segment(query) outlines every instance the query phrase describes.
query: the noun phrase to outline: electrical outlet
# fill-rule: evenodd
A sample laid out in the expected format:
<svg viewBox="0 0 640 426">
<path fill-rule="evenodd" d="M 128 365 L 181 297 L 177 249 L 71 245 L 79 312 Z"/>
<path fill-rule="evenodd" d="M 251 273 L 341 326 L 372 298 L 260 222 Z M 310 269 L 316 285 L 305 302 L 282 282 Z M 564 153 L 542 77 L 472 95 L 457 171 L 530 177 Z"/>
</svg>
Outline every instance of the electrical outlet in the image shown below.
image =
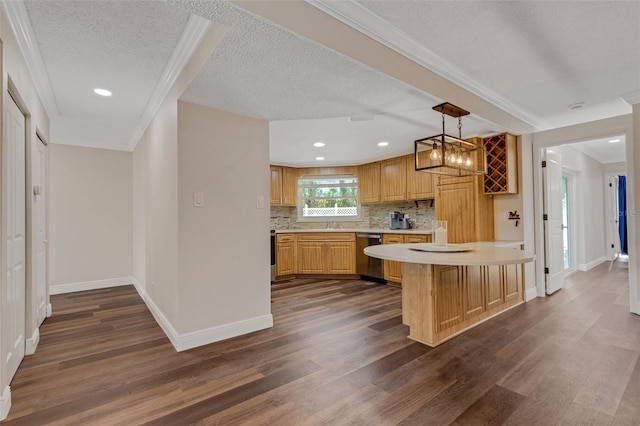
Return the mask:
<svg viewBox="0 0 640 426">
<path fill-rule="evenodd" d="M 500 221 L 507 221 L 507 213 L 503 212 L 501 213 L 500 213 L 499 217 Z"/>
<path fill-rule="evenodd" d="M 264 198 L 263 196 L 259 195 L 256 200 L 256 208 L 259 209 L 264 209 L 265 205 Z"/>
<path fill-rule="evenodd" d="M 197 207 L 204 207 L 204 194 L 200 192 L 196 192 L 195 194 L 194 192 L 194 206 Z"/>
</svg>

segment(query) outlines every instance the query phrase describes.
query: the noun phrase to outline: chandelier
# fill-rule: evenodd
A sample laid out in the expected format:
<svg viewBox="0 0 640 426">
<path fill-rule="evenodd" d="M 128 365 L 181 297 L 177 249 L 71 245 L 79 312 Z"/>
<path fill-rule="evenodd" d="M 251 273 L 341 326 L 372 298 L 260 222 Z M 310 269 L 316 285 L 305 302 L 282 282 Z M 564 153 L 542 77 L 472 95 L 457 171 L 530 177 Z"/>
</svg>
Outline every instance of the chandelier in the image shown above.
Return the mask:
<svg viewBox="0 0 640 426">
<path fill-rule="evenodd" d="M 461 117 L 469 115 L 469 112 L 449 103 L 445 102 L 432 108 L 434 110 L 442 113 L 442 133 L 415 141 L 414 149 L 415 153 L 415 170 L 444 175 L 455 176 L 461 176 L 485 174 L 487 169 L 486 162 L 485 147 L 480 143 L 463 140 L 461 135 L 462 127 Z M 445 133 L 445 115 L 458 118 L 458 138 Z"/>
</svg>

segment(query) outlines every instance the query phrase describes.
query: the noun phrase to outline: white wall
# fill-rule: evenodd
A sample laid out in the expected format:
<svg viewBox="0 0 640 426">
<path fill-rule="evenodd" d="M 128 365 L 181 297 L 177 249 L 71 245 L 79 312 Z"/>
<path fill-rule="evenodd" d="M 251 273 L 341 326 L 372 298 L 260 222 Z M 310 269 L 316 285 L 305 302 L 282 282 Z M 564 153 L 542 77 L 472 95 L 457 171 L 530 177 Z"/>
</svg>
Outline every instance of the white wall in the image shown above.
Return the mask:
<svg viewBox="0 0 640 426">
<path fill-rule="evenodd" d="M 523 158 L 522 154 L 523 150 L 522 137 L 517 137 L 517 164 L 518 194 L 505 194 L 493 196 L 494 212 L 494 238 L 497 240 L 511 240 L 524 241 L 524 235 L 525 221 L 531 221 L 532 218 L 523 210 Z M 521 219 L 516 227 L 516 221 L 508 220 L 509 212 L 517 211 Z M 501 215 L 508 218 L 506 220 L 501 219 Z"/>
<path fill-rule="evenodd" d="M 57 286 L 95 281 L 128 278 L 132 276 L 132 156 L 130 152 L 52 144 L 50 148 L 50 285 L 54 293 Z"/>
<path fill-rule="evenodd" d="M 622 175 L 626 173 L 626 162 L 617 162 L 615 163 L 611 163 L 603 164 L 603 172 L 606 174 L 620 174 Z"/>
<path fill-rule="evenodd" d="M 271 321 L 270 309 L 269 200 L 269 133 L 268 122 L 182 102 L 178 102 L 179 249 L 180 313 L 178 332 L 186 333 L 254 319 L 260 321 L 264 317 Z M 197 191 L 204 194 L 205 207 L 194 207 L 194 195 Z M 257 208 L 257 197 L 262 197 L 263 208 Z"/>
<path fill-rule="evenodd" d="M 581 270 L 587 270 L 603 261 L 606 257 L 604 183 L 603 164 L 567 145 L 553 148 L 561 155 L 563 169 L 574 173 L 574 177 L 576 181 L 575 208 L 575 223 L 577 250 L 577 267 Z"/>
</svg>

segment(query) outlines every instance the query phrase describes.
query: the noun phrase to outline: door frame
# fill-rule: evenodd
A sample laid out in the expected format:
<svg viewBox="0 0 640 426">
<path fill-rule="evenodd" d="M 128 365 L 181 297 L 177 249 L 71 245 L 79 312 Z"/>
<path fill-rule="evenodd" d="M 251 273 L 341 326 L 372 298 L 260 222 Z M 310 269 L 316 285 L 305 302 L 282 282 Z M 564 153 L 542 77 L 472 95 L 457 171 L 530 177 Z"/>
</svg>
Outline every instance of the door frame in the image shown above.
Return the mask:
<svg viewBox="0 0 640 426">
<path fill-rule="evenodd" d="M 569 214 L 569 227 L 568 225 L 570 258 L 571 265 L 570 269 L 565 270 L 565 278 L 578 270 L 577 265 L 577 242 L 575 237 L 576 235 L 576 219 L 577 221 L 576 211 L 577 181 L 578 173 L 572 170 L 563 167 L 562 177 L 568 179 L 567 184 L 568 182 L 567 188 L 569 204 L 568 206 Z"/>
<path fill-rule="evenodd" d="M 611 137 L 615 135 L 624 135 L 626 148 L 627 178 L 627 202 L 628 210 L 633 212 L 640 211 L 635 196 L 636 189 L 635 178 L 635 163 L 633 114 L 620 116 L 554 129 L 539 132 L 531 134 L 532 152 L 534 215 L 534 236 L 536 251 L 539 259 L 544 249 L 544 242 L 542 212 L 542 190 L 541 149 L 548 147 Z M 628 241 L 629 251 L 636 254 L 629 257 L 629 281 L 630 311 L 640 315 L 640 284 L 638 280 L 637 264 L 636 217 L 632 215 L 635 219 L 628 222 Z M 536 286 L 538 297 L 545 297 L 544 278 L 544 264 L 538 261 L 535 265 Z M 637 164 L 640 166 L 640 157 Z"/>
</svg>

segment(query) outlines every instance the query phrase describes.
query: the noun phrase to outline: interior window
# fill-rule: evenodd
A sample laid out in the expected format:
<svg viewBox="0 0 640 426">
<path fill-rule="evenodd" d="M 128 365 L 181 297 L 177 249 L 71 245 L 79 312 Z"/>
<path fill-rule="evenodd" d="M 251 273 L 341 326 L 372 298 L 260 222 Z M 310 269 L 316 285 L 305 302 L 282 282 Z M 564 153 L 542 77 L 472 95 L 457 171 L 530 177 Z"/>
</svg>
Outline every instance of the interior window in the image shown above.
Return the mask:
<svg viewBox="0 0 640 426">
<path fill-rule="evenodd" d="M 338 221 L 359 219 L 358 190 L 357 177 L 353 175 L 325 176 L 303 176 L 298 179 L 298 220 L 314 221 L 333 220 Z"/>
</svg>

